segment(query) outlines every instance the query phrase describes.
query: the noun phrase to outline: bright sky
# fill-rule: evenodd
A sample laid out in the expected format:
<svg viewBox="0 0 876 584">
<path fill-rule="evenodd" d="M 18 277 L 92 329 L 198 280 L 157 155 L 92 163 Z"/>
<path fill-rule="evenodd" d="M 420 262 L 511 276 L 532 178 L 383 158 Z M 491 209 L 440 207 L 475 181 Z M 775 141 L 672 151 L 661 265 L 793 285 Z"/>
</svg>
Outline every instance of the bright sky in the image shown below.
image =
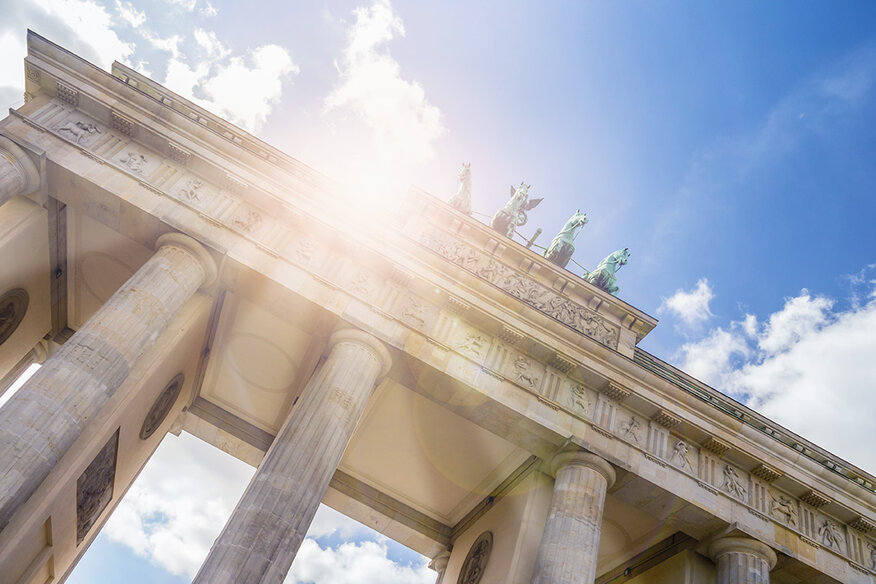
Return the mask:
<svg viewBox="0 0 876 584">
<path fill-rule="evenodd" d="M 391 207 L 411 182 L 444 199 L 453 194 L 459 164 L 471 161 L 475 211 L 489 215 L 506 201 L 510 185 L 525 180 L 544 201 L 531 215 L 525 234 L 542 226 L 544 246 L 577 207 L 591 219 L 578 237 L 575 260 L 591 268 L 614 249 L 630 247 L 631 262 L 619 272 L 621 298 L 662 320 L 641 346 L 872 473 L 876 470 L 871 431 L 876 405 L 876 6 L 871 2 L 553 2 L 396 2 L 363 0 L 265 5 L 217 0 L 0 0 L 0 107 L 21 105 L 25 32 L 28 27 L 106 69 L 115 58 L 231 120 L 293 156 Z M 75 573 L 72 582 L 188 582 L 252 473 L 246 466 L 185 436 L 167 439 Z M 324 508 L 287 582 L 432 582 L 434 577 L 419 557 Z M 180 468 L 198 468 L 200 475 L 176 478 Z M 216 491 L 193 498 L 203 484 Z"/>
</svg>

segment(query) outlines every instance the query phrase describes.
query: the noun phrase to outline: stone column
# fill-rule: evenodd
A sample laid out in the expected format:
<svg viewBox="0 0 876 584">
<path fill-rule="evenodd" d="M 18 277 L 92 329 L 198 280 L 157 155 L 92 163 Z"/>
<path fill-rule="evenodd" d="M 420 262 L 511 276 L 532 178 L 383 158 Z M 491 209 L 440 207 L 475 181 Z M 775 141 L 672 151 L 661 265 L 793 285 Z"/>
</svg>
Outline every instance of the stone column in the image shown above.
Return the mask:
<svg viewBox="0 0 876 584">
<path fill-rule="evenodd" d="M 216 267 L 208 252 L 195 240 L 180 234 L 166 234 L 159 238 L 157 251 L 20 389 L 0 411 L 0 530 L 6 527 L 18 508 L 25 503 L 125 379 L 140 354 L 153 343 L 181 307 L 199 288 L 215 279 Z"/>
<path fill-rule="evenodd" d="M 444 550 L 434 557 L 429 564 L 428 567 L 438 573 L 435 584 L 442 584 L 447 566 L 451 555 L 448 550 Z"/>
<path fill-rule="evenodd" d="M 4 136 L 0 136 L 0 205 L 13 196 L 27 194 L 37 189 L 40 184 L 40 173 L 28 155 L 16 144 Z"/>
<path fill-rule="evenodd" d="M 709 552 L 717 566 L 717 584 L 770 584 L 769 572 L 776 565 L 777 557 L 774 551 L 764 543 L 748 537 L 723 537 L 713 542 L 709 547 Z"/>
<path fill-rule="evenodd" d="M 277 436 L 194 580 L 194 584 L 231 584 L 282 583 L 302 542 L 376 382 L 388 372 L 391 364 L 390 353 L 377 339 L 361 331 L 343 329 L 332 336 L 329 343 L 330 353 L 308 382 L 298 401 Z"/>
<path fill-rule="evenodd" d="M 554 458 L 550 469 L 555 478 L 553 495 L 535 566 L 532 584 L 593 584 L 596 575 L 597 557 L 606 492 L 616 479 L 614 468 L 606 461 L 594 454 L 579 451 L 561 453 Z"/>
</svg>

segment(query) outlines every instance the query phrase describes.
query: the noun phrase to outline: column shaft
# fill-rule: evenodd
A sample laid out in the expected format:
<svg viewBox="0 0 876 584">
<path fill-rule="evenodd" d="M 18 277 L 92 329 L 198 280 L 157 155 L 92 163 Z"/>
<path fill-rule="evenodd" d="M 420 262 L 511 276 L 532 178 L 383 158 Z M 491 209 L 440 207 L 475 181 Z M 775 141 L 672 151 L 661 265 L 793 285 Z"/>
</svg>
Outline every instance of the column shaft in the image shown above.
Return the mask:
<svg viewBox="0 0 876 584">
<path fill-rule="evenodd" d="M 159 335 L 184 303 L 206 281 L 215 277 L 215 267 L 206 251 L 193 239 L 177 234 L 168 234 L 159 239 L 159 250 L 37 371 L 0 411 L 0 517 L 0 531 L 6 526 L 18 508 L 25 503 L 127 376 L 137 358 Z"/>
<path fill-rule="evenodd" d="M 40 182 L 39 173 L 36 167 L 26 153 L 13 142 L 4 136 L 0 136 L 0 205 L 13 196 L 27 194 L 37 188 Z"/>
<path fill-rule="evenodd" d="M 536 562 L 532 584 L 593 584 L 596 573 L 596 567 L 605 496 L 615 477 L 613 468 L 604 460 L 592 454 L 580 452 L 558 454 L 552 466 L 556 470 L 553 495 Z"/>
<path fill-rule="evenodd" d="M 387 372 L 390 359 L 388 352 L 376 339 L 359 331 L 341 331 L 332 337 L 330 354 L 307 384 L 298 402 L 281 429 L 233 513 L 194 580 L 194 584 L 247 584 L 283 582 L 362 412 L 378 377 Z"/>
<path fill-rule="evenodd" d="M 770 584 L 770 570 L 775 566 L 777 559 L 775 552 L 765 544 L 751 538 L 743 537 L 724 537 L 713 542 L 709 547 L 709 551 L 717 565 L 717 584 Z"/>
</svg>

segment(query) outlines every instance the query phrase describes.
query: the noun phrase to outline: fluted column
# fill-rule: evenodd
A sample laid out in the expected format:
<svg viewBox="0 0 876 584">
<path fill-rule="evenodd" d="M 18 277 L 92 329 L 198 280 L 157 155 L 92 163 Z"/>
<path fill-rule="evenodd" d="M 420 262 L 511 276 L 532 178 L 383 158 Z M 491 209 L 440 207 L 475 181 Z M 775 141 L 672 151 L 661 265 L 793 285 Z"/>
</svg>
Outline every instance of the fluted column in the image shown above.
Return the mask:
<svg viewBox="0 0 876 584">
<path fill-rule="evenodd" d="M 776 565 L 777 557 L 774 551 L 764 543 L 748 537 L 724 537 L 713 542 L 709 547 L 709 552 L 717 566 L 717 584 L 770 584 L 770 570 Z"/>
<path fill-rule="evenodd" d="M 552 460 L 551 470 L 555 477 L 553 495 L 538 554 L 532 584 L 593 584 L 595 577 L 599 543 L 606 492 L 615 480 L 615 471 L 607 461 L 593 454 L 580 451 L 560 453 Z"/>
<path fill-rule="evenodd" d="M 158 239 L 158 250 L 20 389 L 0 411 L 0 530 L 4 529 L 18 508 L 25 503 L 125 379 L 140 354 L 153 343 L 184 303 L 203 285 L 215 279 L 216 267 L 207 251 L 193 239 L 180 234 L 167 234 Z"/>
<path fill-rule="evenodd" d="M 285 422 L 194 580 L 194 584 L 247 584 L 283 582 L 315 514 L 374 386 L 389 370 L 391 358 L 386 348 L 372 336 L 357 330 L 341 330 L 330 338 L 330 354 L 307 384 L 298 402 Z"/>
<path fill-rule="evenodd" d="M 39 171 L 26 153 L 13 142 L 4 136 L 0 136 L 0 205 L 13 196 L 27 194 L 39 187 L 40 181 Z"/>
<path fill-rule="evenodd" d="M 438 573 L 435 584 L 442 584 L 447 566 L 451 555 L 448 550 L 444 550 L 434 557 L 430 562 L 428 566 L 430 569 L 434 570 Z"/>
</svg>

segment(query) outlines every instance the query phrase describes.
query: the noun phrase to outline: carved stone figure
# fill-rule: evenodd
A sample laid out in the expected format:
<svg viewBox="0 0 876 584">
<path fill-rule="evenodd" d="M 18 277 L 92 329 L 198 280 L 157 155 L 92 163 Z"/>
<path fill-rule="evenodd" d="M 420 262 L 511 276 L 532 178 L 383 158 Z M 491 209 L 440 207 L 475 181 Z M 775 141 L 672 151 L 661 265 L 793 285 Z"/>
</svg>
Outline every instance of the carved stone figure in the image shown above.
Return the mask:
<svg viewBox="0 0 876 584">
<path fill-rule="evenodd" d="M 625 248 L 622 250 L 615 251 L 600 262 L 596 269 L 583 276 L 585 280 L 616 296 L 619 290 L 616 274 L 620 267 L 627 263 L 630 255 L 629 249 Z"/>
<path fill-rule="evenodd" d="M 77 144 L 81 144 L 83 140 L 100 134 L 101 130 L 95 125 L 91 123 L 80 121 L 67 121 L 54 129 L 60 134 L 65 134 Z"/>
<path fill-rule="evenodd" d="M 517 188 L 511 187 L 511 197 L 504 207 L 496 212 L 492 218 L 490 226 L 496 231 L 510 238 L 512 237 L 517 227 L 524 225 L 528 220 L 526 212 L 536 207 L 544 198 L 533 199 L 529 200 L 529 190 L 530 186 L 522 182 Z"/>
<path fill-rule="evenodd" d="M 676 464 L 682 469 L 693 470 L 691 462 L 688 458 L 689 447 L 684 441 L 679 441 L 674 448 L 670 460 L 671 463 Z"/>
<path fill-rule="evenodd" d="M 819 535 L 821 538 L 822 543 L 841 552 L 844 552 L 844 535 L 836 523 L 829 519 L 824 519 L 824 520 L 819 528 Z"/>
<path fill-rule="evenodd" d="M 464 338 L 455 343 L 457 347 L 477 357 L 480 357 L 487 340 L 477 333 L 467 332 Z"/>
<path fill-rule="evenodd" d="M 480 535 L 471 548 L 463 564 L 458 580 L 458 584 L 478 584 L 483 576 L 492 548 L 493 539 L 492 532 L 488 531 Z"/>
<path fill-rule="evenodd" d="M 456 194 L 450 199 L 449 204 L 456 209 L 467 215 L 471 215 L 472 210 L 471 191 L 472 186 L 471 173 L 471 163 L 463 163 L 458 175 L 458 184 Z"/>
<path fill-rule="evenodd" d="M 632 415 L 629 421 L 621 423 L 619 426 L 621 433 L 621 438 L 628 439 L 637 444 L 641 443 L 641 432 L 640 434 L 641 426 L 637 416 Z"/>
<path fill-rule="evenodd" d="M 199 191 L 203 184 L 201 180 L 194 178 L 188 180 L 186 185 L 178 193 L 185 199 L 191 202 L 201 202 L 201 197 Z"/>
<path fill-rule="evenodd" d="M 234 226 L 247 232 L 252 232 L 261 223 L 262 219 L 261 215 L 252 209 L 245 209 L 235 216 L 232 221 Z"/>
<path fill-rule="evenodd" d="M 592 310 L 558 294 L 523 275 L 515 272 L 507 266 L 487 257 L 479 251 L 459 241 L 441 236 L 433 232 L 425 237 L 423 243 L 444 257 L 479 277 L 502 289 L 557 320 L 611 348 L 617 347 L 619 331 L 616 325 L 606 322 L 603 318 Z"/>
<path fill-rule="evenodd" d="M 118 160 L 125 165 L 131 171 L 138 174 L 142 174 L 143 166 L 148 162 L 145 156 L 136 152 L 129 151 Z"/>
<path fill-rule="evenodd" d="M 868 542 L 869 554 L 869 566 L 871 570 L 876 570 L 876 546 Z"/>
<path fill-rule="evenodd" d="M 410 304 L 403 310 L 402 315 L 405 318 L 413 322 L 418 328 L 422 328 L 425 324 L 424 314 L 427 307 L 412 298 Z"/>
<path fill-rule="evenodd" d="M 531 388 L 533 388 L 538 384 L 539 378 L 531 369 L 531 365 L 530 360 L 521 355 L 516 358 L 514 365 L 516 372 L 516 381 L 526 384 Z"/>
<path fill-rule="evenodd" d="M 797 515 L 798 515 L 796 503 L 790 498 L 780 494 L 777 498 L 771 494 L 770 512 L 773 516 L 783 520 L 789 525 L 797 527 Z"/>
<path fill-rule="evenodd" d="M 544 254 L 547 259 L 556 265 L 565 268 L 575 250 L 574 241 L 581 229 L 588 221 L 585 213 L 576 210 L 558 234 L 554 238 Z"/>
<path fill-rule="evenodd" d="M 748 490 L 743 486 L 739 476 L 735 469 L 729 465 L 725 465 L 723 472 L 724 478 L 723 489 L 737 498 L 744 500 Z"/>
<path fill-rule="evenodd" d="M 579 411 L 585 415 L 589 414 L 591 403 L 587 398 L 586 390 L 581 386 L 577 384 L 572 384 L 570 387 L 570 392 L 568 398 L 568 403 L 570 407 Z"/>
</svg>

